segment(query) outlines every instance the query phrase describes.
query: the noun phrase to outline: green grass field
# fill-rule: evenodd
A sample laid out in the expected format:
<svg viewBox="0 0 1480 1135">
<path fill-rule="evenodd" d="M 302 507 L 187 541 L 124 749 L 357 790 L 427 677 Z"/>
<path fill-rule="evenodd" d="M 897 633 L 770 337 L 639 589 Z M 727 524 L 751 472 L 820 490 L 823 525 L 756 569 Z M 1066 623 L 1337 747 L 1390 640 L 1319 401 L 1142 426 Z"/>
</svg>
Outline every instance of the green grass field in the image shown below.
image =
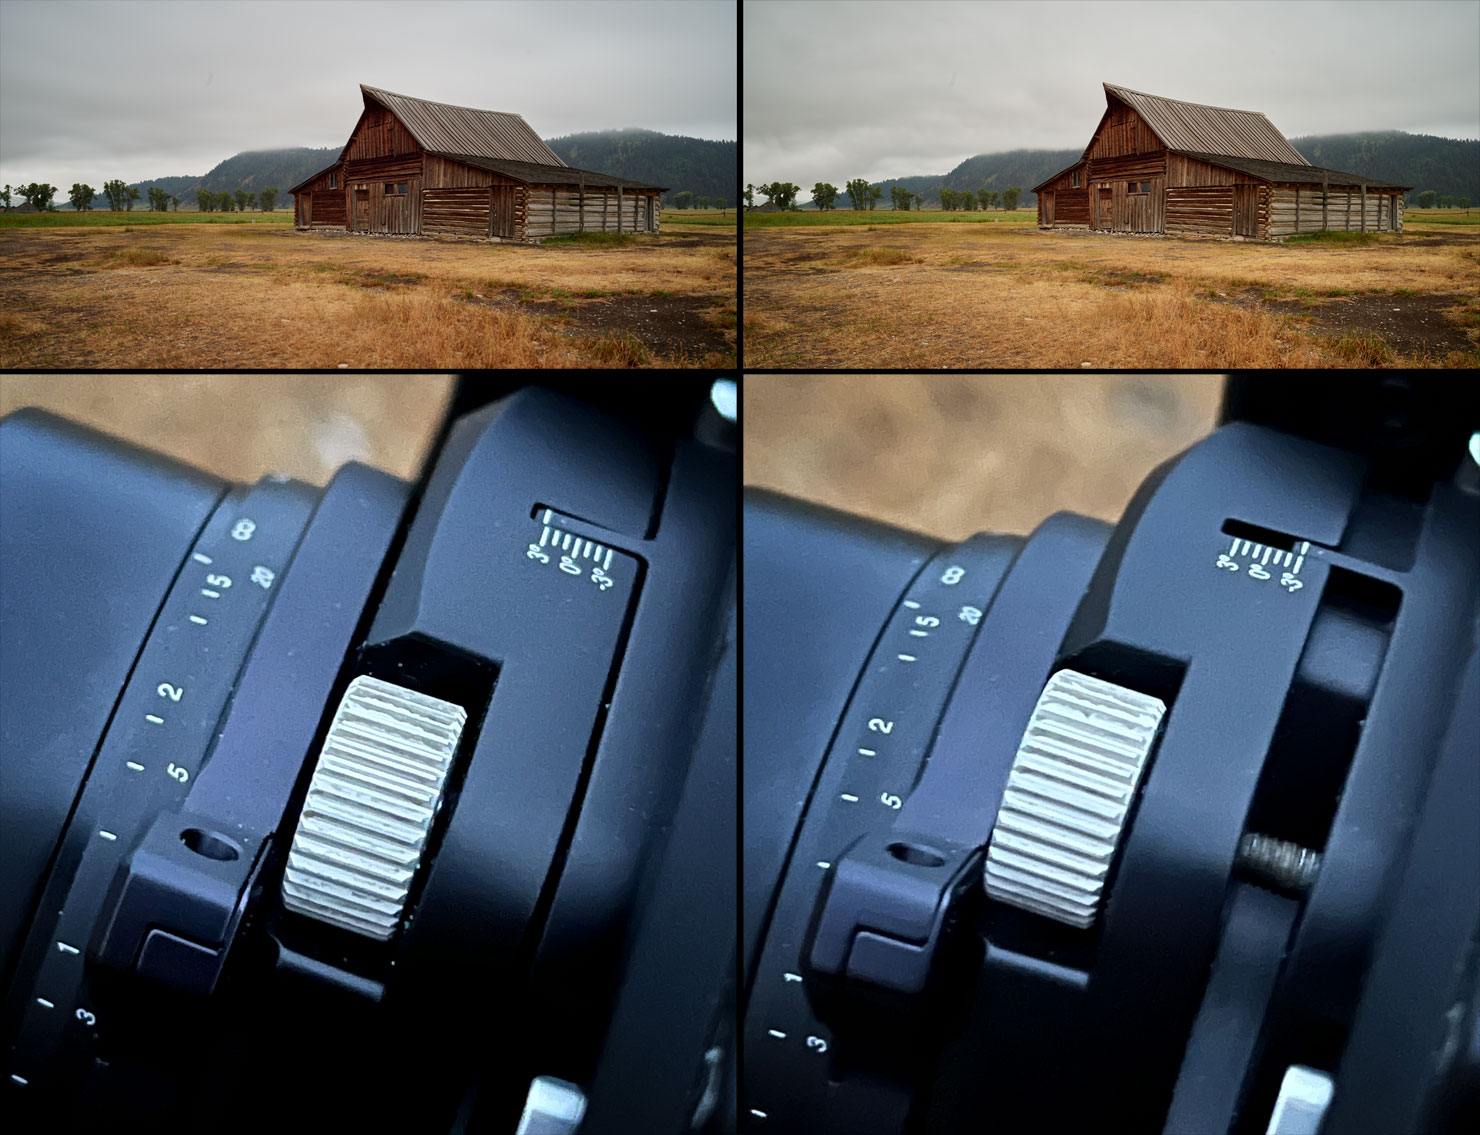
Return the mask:
<svg viewBox="0 0 1480 1135">
<path fill-rule="evenodd" d="M 985 223 L 1036 224 L 1036 211 L 1030 210 L 975 212 L 946 212 L 938 210 L 914 211 L 876 210 L 868 211 L 836 209 L 838 210 L 764 213 L 750 212 L 743 214 L 745 228 L 871 225 L 918 223 Z"/>
<path fill-rule="evenodd" d="M 1428 210 L 1406 209 L 1404 213 L 1404 225 L 1421 224 L 1472 226 L 1480 226 L 1480 209 L 1460 210 L 1456 209 L 1444 210 Z"/>
<path fill-rule="evenodd" d="M 142 226 L 176 224 L 241 224 L 252 223 L 289 226 L 293 223 L 293 211 L 289 209 L 265 213 L 226 213 L 123 211 L 94 210 L 85 212 L 27 213 L 12 212 L 0 214 L 0 229 L 23 228 Z"/>
<path fill-rule="evenodd" d="M 692 226 L 716 226 L 733 228 L 736 223 L 736 212 L 732 209 L 723 211 L 679 210 L 665 208 L 661 213 L 660 226 L 667 226 L 677 224 Z"/>
</svg>

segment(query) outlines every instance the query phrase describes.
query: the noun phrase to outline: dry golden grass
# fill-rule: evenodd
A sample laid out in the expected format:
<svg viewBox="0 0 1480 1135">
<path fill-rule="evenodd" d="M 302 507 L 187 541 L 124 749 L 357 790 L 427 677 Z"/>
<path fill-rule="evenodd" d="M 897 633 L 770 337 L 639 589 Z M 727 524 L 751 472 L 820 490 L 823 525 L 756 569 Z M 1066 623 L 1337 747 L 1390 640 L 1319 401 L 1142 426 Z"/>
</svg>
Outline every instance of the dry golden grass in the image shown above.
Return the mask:
<svg viewBox="0 0 1480 1135">
<path fill-rule="evenodd" d="M 722 230 L 642 237 L 626 248 L 541 247 L 294 233 L 288 229 L 180 224 L 134 233 L 113 229 L 10 230 L 0 234 L 0 366 L 103 368 L 493 367 L 735 365 L 735 252 L 733 235 Z M 630 327 L 623 322 L 629 309 L 643 312 Z"/>
<path fill-rule="evenodd" d="M 744 235 L 747 367 L 818 368 L 1064 368 L 1121 369 L 1443 365 L 1475 366 L 1480 354 L 1469 304 L 1480 285 L 1480 234 L 1421 230 L 1361 247 L 1299 246 L 1041 232 L 1030 226 L 912 224 L 873 234 L 857 227 L 748 230 Z M 1422 333 L 1410 335 L 1409 309 L 1428 321 Z"/>
</svg>

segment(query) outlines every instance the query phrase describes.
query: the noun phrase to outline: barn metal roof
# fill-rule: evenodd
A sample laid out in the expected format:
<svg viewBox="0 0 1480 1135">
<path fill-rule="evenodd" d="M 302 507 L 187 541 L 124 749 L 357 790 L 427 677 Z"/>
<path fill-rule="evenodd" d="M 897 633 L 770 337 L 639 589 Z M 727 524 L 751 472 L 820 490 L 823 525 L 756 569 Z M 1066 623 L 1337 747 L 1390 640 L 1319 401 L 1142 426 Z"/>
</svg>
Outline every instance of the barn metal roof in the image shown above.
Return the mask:
<svg viewBox="0 0 1480 1135">
<path fill-rule="evenodd" d="M 399 119 L 423 149 L 434 152 L 464 154 L 550 166 L 564 167 L 564 163 L 518 113 L 481 110 L 435 102 L 394 93 L 360 84 L 368 106 L 371 99 L 386 107 Z"/>
<path fill-rule="evenodd" d="M 1413 187 L 1343 172 L 1315 167 L 1306 163 L 1296 164 L 1232 157 L 1217 154 L 1180 151 L 1190 157 L 1245 173 L 1272 182 L 1310 184 L 1320 185 L 1324 174 L 1330 188 L 1360 187 L 1407 190 Z"/>
<path fill-rule="evenodd" d="M 1191 153 L 1204 153 L 1305 166 L 1310 164 L 1262 113 L 1209 106 L 1151 95 L 1104 83 L 1107 101 L 1113 97 L 1132 107 L 1147 123 L 1168 149 Z"/>
<path fill-rule="evenodd" d="M 554 167 L 543 164 L 506 160 L 456 153 L 437 153 L 438 156 L 502 174 L 518 181 L 534 184 L 586 185 L 593 188 L 614 188 L 656 190 L 667 190 L 651 183 L 634 181 L 566 166 Z"/>
</svg>

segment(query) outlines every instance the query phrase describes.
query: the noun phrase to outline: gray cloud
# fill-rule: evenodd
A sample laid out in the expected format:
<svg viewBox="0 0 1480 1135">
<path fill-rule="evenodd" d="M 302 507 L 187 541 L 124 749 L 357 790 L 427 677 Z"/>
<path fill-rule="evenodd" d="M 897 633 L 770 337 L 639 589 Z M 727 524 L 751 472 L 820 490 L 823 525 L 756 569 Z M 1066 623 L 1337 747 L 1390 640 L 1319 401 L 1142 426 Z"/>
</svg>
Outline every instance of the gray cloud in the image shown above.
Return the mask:
<svg viewBox="0 0 1480 1135">
<path fill-rule="evenodd" d="M 179 3 L 168 0 L 4 1 L 0 3 L 0 181 L 16 184 L 40 179 L 65 188 L 72 183 L 201 174 L 243 149 L 343 145 L 361 110 L 360 83 L 435 100 L 521 113 L 541 136 L 630 126 L 715 139 L 736 138 L 736 7 L 732 0 L 638 0 L 510 4 L 449 0 L 346 2 Z"/>
<path fill-rule="evenodd" d="M 1023 3 L 786 2 L 746 0 L 744 11 L 744 181 L 790 180 L 809 189 L 813 182 L 944 173 L 971 155 L 1019 149 L 1080 148 L 1086 143 L 1105 107 L 1102 81 L 1189 101 L 1261 111 L 1288 137 L 1389 129 L 1463 138 L 1480 138 L 1480 5 L 1467 0 L 1413 0 L 1394 7 L 1388 0 L 1191 2 L 1164 0 L 1029 0 Z"/>
</svg>

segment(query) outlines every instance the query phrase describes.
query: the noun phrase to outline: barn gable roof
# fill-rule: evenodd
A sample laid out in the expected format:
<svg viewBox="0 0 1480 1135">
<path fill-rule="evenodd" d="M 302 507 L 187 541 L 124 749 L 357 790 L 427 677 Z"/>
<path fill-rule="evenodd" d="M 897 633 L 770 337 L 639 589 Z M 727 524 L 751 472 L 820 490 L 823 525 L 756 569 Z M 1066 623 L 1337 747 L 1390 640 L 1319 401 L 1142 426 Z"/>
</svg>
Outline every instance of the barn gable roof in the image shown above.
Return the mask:
<svg viewBox="0 0 1480 1135">
<path fill-rule="evenodd" d="M 518 113 L 480 110 L 406 96 L 360 84 L 367 108 L 373 100 L 392 112 L 425 151 L 451 153 L 559 167 L 566 165 Z"/>
<path fill-rule="evenodd" d="M 1168 149 L 1187 153 L 1210 154 L 1305 166 L 1310 164 L 1262 113 L 1209 106 L 1156 96 L 1104 83 L 1107 100 L 1118 99 L 1136 111 Z"/>
</svg>

